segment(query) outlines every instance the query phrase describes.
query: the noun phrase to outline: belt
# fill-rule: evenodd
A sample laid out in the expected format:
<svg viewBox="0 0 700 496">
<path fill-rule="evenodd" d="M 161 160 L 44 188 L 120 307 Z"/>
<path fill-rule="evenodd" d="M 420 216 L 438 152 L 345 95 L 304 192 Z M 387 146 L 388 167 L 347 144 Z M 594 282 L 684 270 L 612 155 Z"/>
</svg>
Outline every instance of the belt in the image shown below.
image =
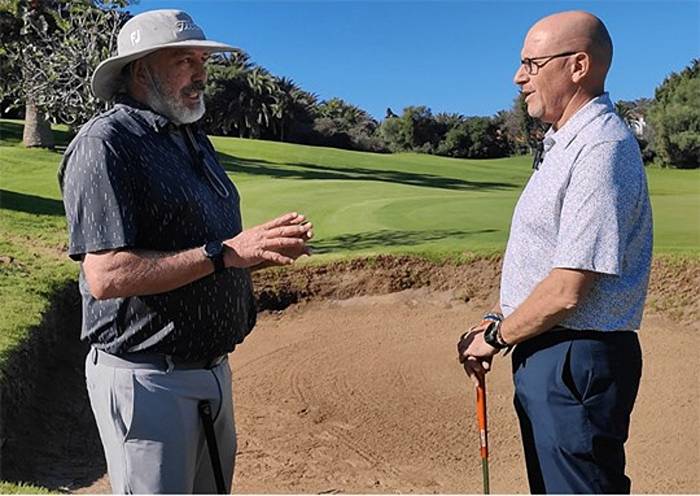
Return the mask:
<svg viewBox="0 0 700 496">
<path fill-rule="evenodd" d="M 636 331 L 608 331 L 586 330 L 577 330 L 558 326 L 547 331 L 516 345 L 514 353 L 518 355 L 513 357 L 514 363 L 521 361 L 525 357 L 533 354 L 541 350 L 552 347 L 564 342 L 576 340 L 593 340 L 603 342 L 613 346 L 619 346 L 623 348 L 636 346 L 635 343 L 638 343 L 638 335 Z"/>
<path fill-rule="evenodd" d="M 94 348 L 91 350 L 93 363 L 117 368 L 140 369 L 157 369 L 169 372 L 173 370 L 193 370 L 202 369 L 206 370 L 215 368 L 226 360 L 228 355 L 224 354 L 212 359 L 195 361 L 185 361 L 171 355 L 163 354 L 131 353 L 120 355 L 113 355 Z"/>
</svg>

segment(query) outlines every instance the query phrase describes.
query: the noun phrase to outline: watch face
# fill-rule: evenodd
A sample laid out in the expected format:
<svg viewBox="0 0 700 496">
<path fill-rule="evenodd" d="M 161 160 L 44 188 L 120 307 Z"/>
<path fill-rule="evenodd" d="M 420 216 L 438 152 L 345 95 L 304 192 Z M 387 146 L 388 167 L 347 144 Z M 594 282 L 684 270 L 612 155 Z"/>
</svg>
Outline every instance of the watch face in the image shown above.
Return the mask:
<svg viewBox="0 0 700 496">
<path fill-rule="evenodd" d="M 487 326 L 487 327 L 484 332 L 486 336 L 487 335 L 493 335 L 494 332 L 497 325 L 497 323 L 493 321 Z"/>
<path fill-rule="evenodd" d="M 204 246 L 204 251 L 207 257 L 212 258 L 219 256 L 223 251 L 223 243 L 220 241 L 209 241 Z"/>
<path fill-rule="evenodd" d="M 497 342 L 498 322 L 491 322 L 487 327 L 484 332 L 484 340 L 490 345 L 494 347 L 498 347 Z"/>
</svg>

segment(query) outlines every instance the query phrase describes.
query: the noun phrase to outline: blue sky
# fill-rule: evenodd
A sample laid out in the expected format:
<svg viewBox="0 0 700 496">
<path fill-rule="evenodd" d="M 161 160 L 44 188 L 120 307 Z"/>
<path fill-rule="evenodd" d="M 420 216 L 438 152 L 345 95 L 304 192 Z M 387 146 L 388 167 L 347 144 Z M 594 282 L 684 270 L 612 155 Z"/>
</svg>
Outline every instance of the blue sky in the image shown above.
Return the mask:
<svg viewBox="0 0 700 496">
<path fill-rule="evenodd" d="M 489 115 L 510 107 L 517 91 L 511 79 L 517 67 L 522 40 L 530 25 L 543 16 L 562 10 L 587 10 L 604 20 L 613 39 L 615 54 L 607 86 L 613 100 L 652 97 L 655 89 L 671 71 L 680 71 L 694 58 L 700 58 L 700 1 L 514 1 L 284 1 L 188 1 L 143 0 L 129 9 L 133 13 L 162 8 L 178 8 L 188 11 L 205 31 L 207 37 L 239 46 L 249 53 L 254 61 L 279 76 L 290 77 L 303 88 L 325 99 L 337 96 L 363 108 L 381 120 L 388 106 L 398 114 L 407 105 L 427 105 L 434 112 L 450 112 L 468 115 Z"/>
</svg>

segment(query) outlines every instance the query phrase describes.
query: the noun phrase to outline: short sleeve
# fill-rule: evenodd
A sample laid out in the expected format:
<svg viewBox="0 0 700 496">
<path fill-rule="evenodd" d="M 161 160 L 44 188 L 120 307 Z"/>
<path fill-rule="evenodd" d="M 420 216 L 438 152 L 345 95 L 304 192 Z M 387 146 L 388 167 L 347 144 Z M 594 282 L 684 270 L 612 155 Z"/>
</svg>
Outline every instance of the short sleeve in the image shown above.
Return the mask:
<svg viewBox="0 0 700 496">
<path fill-rule="evenodd" d="M 584 151 L 575 164 L 563 201 L 556 249 L 553 261 L 554 267 L 586 270 L 604 274 L 620 275 L 626 240 L 629 235 L 630 219 L 638 218 L 636 212 L 640 207 L 641 177 L 644 173 L 628 143 L 624 141 L 598 143 L 588 151 Z"/>
<path fill-rule="evenodd" d="M 75 260 L 80 260 L 87 253 L 134 246 L 137 232 L 135 216 L 137 211 L 136 196 L 133 186 L 134 181 L 129 172 L 127 161 L 118 155 L 111 146 L 102 139 L 90 137 L 81 137 L 69 150 L 69 154 L 64 158 L 66 162 L 63 180 L 63 198 L 69 233 L 69 256 Z"/>
</svg>

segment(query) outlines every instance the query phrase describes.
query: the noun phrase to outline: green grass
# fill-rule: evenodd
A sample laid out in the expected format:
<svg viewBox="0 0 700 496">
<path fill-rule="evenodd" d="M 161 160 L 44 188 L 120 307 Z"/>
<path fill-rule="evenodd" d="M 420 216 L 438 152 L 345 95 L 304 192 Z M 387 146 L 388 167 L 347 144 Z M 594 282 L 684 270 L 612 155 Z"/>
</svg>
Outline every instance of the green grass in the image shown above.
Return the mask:
<svg viewBox="0 0 700 496">
<path fill-rule="evenodd" d="M 8 482 L 0 481 L 0 494 L 51 494 L 51 491 L 45 488 L 37 486 L 21 483 L 17 484 Z"/>
<path fill-rule="evenodd" d="M 64 283 L 76 277 L 77 269 L 63 254 L 66 242 L 64 213 L 55 177 L 55 173 L 60 154 L 43 150 L 27 150 L 18 145 L 21 138 L 21 123 L 0 121 L 0 300 L 2 304 L 0 324 L 0 381 L 3 375 L 3 365 L 12 351 L 26 336 L 28 329 L 40 323 L 43 312 L 48 306 L 51 294 Z"/>
<path fill-rule="evenodd" d="M 492 160 L 460 160 L 417 154 L 382 155 L 277 143 L 214 137 L 213 141 L 226 167 L 241 191 L 243 211 L 248 225 L 263 221 L 274 214 L 289 210 L 300 210 L 309 216 L 316 226 L 316 253 L 341 257 L 351 254 L 406 252 L 434 255 L 466 252 L 485 253 L 500 252 L 504 249 L 513 208 L 523 186 L 531 173 L 529 156 Z M 700 170 L 649 169 L 648 176 L 654 214 L 655 253 L 698 255 L 700 250 Z"/>
</svg>

